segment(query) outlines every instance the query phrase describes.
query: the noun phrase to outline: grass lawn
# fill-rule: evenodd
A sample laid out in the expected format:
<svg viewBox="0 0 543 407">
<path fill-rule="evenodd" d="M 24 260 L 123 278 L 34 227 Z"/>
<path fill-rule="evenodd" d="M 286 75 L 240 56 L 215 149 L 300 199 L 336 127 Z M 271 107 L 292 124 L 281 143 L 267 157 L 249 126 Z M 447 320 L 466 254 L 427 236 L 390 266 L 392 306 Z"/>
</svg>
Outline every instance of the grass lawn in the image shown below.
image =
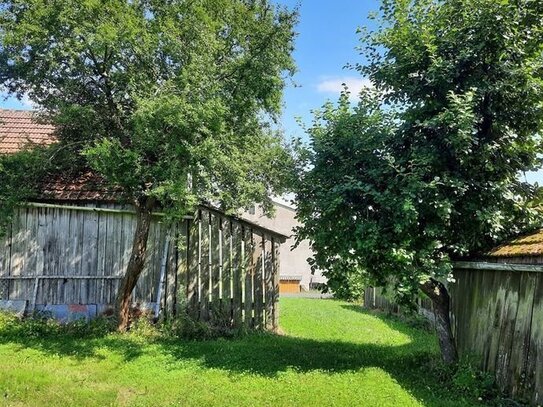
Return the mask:
<svg viewBox="0 0 543 407">
<path fill-rule="evenodd" d="M 159 339 L 152 341 L 127 335 L 110 334 L 104 337 L 82 339 L 54 336 L 47 338 L 18 335 L 6 329 L 0 329 L 0 406 L 200 406 L 411 406 L 468 406 L 473 405 L 447 392 L 425 366 L 428 359 L 439 356 L 434 335 L 407 326 L 402 323 L 368 313 L 353 305 L 331 300 L 284 298 L 281 302 L 281 324 L 285 335 L 250 335 L 240 339 L 197 342 Z"/>
</svg>

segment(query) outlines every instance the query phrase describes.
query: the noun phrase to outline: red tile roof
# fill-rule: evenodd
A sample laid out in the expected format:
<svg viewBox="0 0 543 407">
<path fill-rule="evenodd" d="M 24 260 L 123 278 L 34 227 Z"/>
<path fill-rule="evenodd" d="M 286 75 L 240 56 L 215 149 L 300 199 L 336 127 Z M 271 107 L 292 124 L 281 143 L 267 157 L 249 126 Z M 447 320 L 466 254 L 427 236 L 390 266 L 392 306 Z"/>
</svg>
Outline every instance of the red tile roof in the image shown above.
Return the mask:
<svg viewBox="0 0 543 407">
<path fill-rule="evenodd" d="M 31 111 L 0 109 L 0 153 L 14 153 L 21 150 L 28 144 L 48 145 L 55 142 L 54 131 L 55 129 L 53 125 L 44 123 L 40 121 L 35 113 Z"/>
<path fill-rule="evenodd" d="M 121 188 L 108 185 L 104 178 L 89 170 L 75 175 L 60 175 L 49 179 L 43 182 L 38 198 L 42 200 L 69 201 L 90 201 L 113 202 L 119 202 L 123 197 L 123 192 Z"/>
<path fill-rule="evenodd" d="M 49 145 L 57 141 L 54 135 L 55 127 L 40 120 L 35 112 L 29 111 L 0 109 L 0 154 L 12 154 L 29 145 Z M 46 200 L 85 201 L 118 201 L 122 196 L 122 189 L 109 187 L 104 179 L 90 171 L 73 175 L 61 174 L 43 181 L 38 198 Z"/>
</svg>

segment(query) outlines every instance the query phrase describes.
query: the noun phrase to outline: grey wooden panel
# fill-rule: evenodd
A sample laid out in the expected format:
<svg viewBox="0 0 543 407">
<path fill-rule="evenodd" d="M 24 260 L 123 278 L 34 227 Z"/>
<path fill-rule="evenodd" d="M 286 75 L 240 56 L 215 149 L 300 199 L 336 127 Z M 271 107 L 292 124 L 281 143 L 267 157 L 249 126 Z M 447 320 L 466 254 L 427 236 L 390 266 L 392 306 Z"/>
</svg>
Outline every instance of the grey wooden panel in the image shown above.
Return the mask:
<svg viewBox="0 0 543 407">
<path fill-rule="evenodd" d="M 186 305 L 188 313 L 194 318 L 198 318 L 199 312 L 199 293 L 200 295 L 199 278 L 200 266 L 199 262 L 200 248 L 199 239 L 201 226 L 198 211 L 194 221 L 188 221 L 188 234 L 187 267 L 187 280 L 185 293 L 187 305 Z"/>
<path fill-rule="evenodd" d="M 37 303 L 58 304 L 88 303 L 113 304 L 119 280 L 66 278 L 70 276 L 123 276 L 129 260 L 136 223 L 134 214 L 122 212 L 81 211 L 70 207 L 28 207 L 18 209 L 11 227 L 13 234 L 0 240 L 0 275 L 29 276 L 39 275 L 60 277 L 56 279 L 43 279 L 39 285 Z M 203 209 L 201 223 L 185 221 L 179 227 L 179 236 L 183 236 L 185 243 L 173 245 L 168 253 L 167 272 L 164 293 L 166 314 L 173 315 L 179 299 L 184 303 L 197 305 L 198 312 L 192 314 L 196 319 L 209 320 L 209 300 L 219 303 L 214 305 L 231 324 L 239 327 L 244 321 L 248 327 L 269 327 L 274 324 L 274 310 L 278 289 L 277 257 L 274 252 L 279 245 L 260 238 L 261 230 L 257 227 L 258 235 L 254 237 L 250 227 L 222 214 Z M 149 236 L 147 261 L 133 298 L 138 302 L 156 302 L 166 231 L 171 226 L 161 223 L 158 217 L 153 220 Z M 33 300 L 34 279 L 9 282 L 9 295 L 14 299 Z M 121 208 L 123 206 L 103 204 L 99 207 Z"/>
<path fill-rule="evenodd" d="M 535 370 L 535 365 L 532 370 L 528 365 L 530 357 L 529 353 L 531 342 L 535 290 L 537 285 L 538 273 L 533 273 L 524 272 L 519 275 L 518 300 L 517 313 L 512 318 L 513 329 L 511 335 L 511 348 L 508 368 L 504 373 L 504 388 L 512 394 L 516 394 L 525 396 L 533 382 L 533 373 Z"/>
<path fill-rule="evenodd" d="M 210 218 L 209 233 L 210 231 L 209 240 L 209 246 L 210 250 L 209 261 L 211 288 L 211 301 L 214 307 L 220 307 L 219 301 L 223 295 L 221 290 L 222 286 L 222 256 L 220 247 L 222 244 L 222 233 L 220 229 L 220 218 L 215 214 L 211 214 Z"/>
<path fill-rule="evenodd" d="M 253 325 L 255 329 L 263 329 L 264 325 L 264 280 L 263 276 L 264 270 L 264 241 L 262 236 L 256 233 L 253 233 L 253 254 L 252 258 L 253 270 L 253 302 L 254 316 Z"/>
<path fill-rule="evenodd" d="M 275 295 L 274 274 L 273 251 L 273 242 L 269 236 L 266 236 L 264 243 L 264 282 L 265 320 L 265 330 L 274 330 L 273 311 L 275 304 Z"/>
<path fill-rule="evenodd" d="M 524 387 L 521 394 L 534 405 L 543 405 L 543 274 L 537 273 L 534 286 L 530 333 L 530 339 L 529 346 L 525 362 L 525 369 L 526 375 Z"/>
<path fill-rule="evenodd" d="M 273 274 L 274 296 L 272 313 L 273 317 L 273 328 L 276 332 L 279 328 L 279 296 L 280 274 L 280 243 L 272 239 L 273 252 L 272 250 Z"/>
<path fill-rule="evenodd" d="M 220 239 L 221 243 L 220 248 L 221 276 L 220 297 L 224 316 L 228 318 L 228 323 L 232 325 L 232 312 L 233 296 L 232 292 L 233 288 L 232 251 L 232 243 L 231 222 L 226 218 L 221 218 L 220 225 L 221 234 Z"/>
<path fill-rule="evenodd" d="M 243 257 L 243 267 L 245 270 L 244 293 L 244 323 L 246 327 L 251 328 L 253 327 L 254 319 L 253 311 L 254 301 L 254 281 L 255 265 L 253 256 L 254 246 L 253 233 L 251 229 L 243 228 L 245 229 L 243 239 L 244 244 Z"/>
<path fill-rule="evenodd" d="M 11 251 L 12 229 L 12 225 L 10 224 L 6 226 L 6 230 L 4 235 L 0 237 L 0 276 L 9 276 L 11 269 Z"/>
<path fill-rule="evenodd" d="M 211 267 L 210 260 L 210 230 L 211 226 L 210 221 L 210 213 L 207 211 L 201 211 L 200 232 L 200 280 L 200 294 L 199 298 L 200 308 L 200 319 L 204 321 L 209 320 L 209 311 L 211 288 L 211 276 L 210 271 Z"/>
<path fill-rule="evenodd" d="M 232 306 L 233 322 L 235 326 L 241 326 L 243 321 L 243 307 L 245 271 L 243 263 L 243 251 L 244 249 L 242 225 L 232 222 L 231 227 L 232 238 L 231 241 L 231 252 L 233 277 L 232 286 Z"/>
<path fill-rule="evenodd" d="M 543 392 L 543 380 L 541 367 L 543 363 L 543 287 L 540 283 L 541 277 L 539 273 L 499 271 L 468 270 L 455 270 L 456 283 L 452 286 L 452 308 L 455 324 L 455 333 L 460 354 L 480 356 L 483 370 L 494 372 L 497 382 L 502 390 L 523 400 L 530 401 L 536 405 L 542 401 L 540 396 Z"/>
</svg>

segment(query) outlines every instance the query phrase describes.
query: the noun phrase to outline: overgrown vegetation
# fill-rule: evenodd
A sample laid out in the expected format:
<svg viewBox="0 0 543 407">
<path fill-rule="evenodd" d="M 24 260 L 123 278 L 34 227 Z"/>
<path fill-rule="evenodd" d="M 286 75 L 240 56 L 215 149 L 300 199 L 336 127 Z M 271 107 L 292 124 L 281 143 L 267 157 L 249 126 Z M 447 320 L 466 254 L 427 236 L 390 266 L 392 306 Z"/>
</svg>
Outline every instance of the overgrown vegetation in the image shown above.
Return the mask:
<svg viewBox="0 0 543 407">
<path fill-rule="evenodd" d="M 168 1 L 68 0 L 58 3 L 39 0 L 0 0 L 0 86 L 13 96 L 28 97 L 55 126 L 59 148 L 69 156 L 68 165 L 73 172 L 91 170 L 111 184 L 121 187 L 126 200 L 134 206 L 137 219 L 132 252 L 117 295 L 116 308 L 120 331 L 128 327 L 131 294 L 144 267 L 152 212 L 159 207 L 172 218 L 180 219 L 203 201 L 212 203 L 229 212 L 258 203 L 271 210 L 271 196 L 283 193 L 290 175 L 291 158 L 273 124 L 280 114 L 283 89 L 287 79 L 295 70 L 292 53 L 297 12 L 277 5 L 269 0 L 176 0 Z M 38 172 L 27 172 L 23 161 L 17 171 L 23 185 L 30 185 Z M 21 196 L 0 197 L 10 203 Z M 6 188 L 0 195 L 10 194 L 13 190 Z M 61 156 L 47 158 L 59 162 Z"/>
<path fill-rule="evenodd" d="M 315 267 L 325 270 L 330 286 L 345 286 L 354 280 L 349 273 L 358 272 L 377 286 L 388 286 L 402 305 L 413 306 L 413 300 L 422 291 L 433 301 L 443 359 L 449 363 L 455 362 L 457 355 L 449 318 L 449 295 L 445 280 L 452 280 L 452 260 L 479 255 L 504 239 L 541 226 L 543 213 L 532 205 L 537 189 L 519 178 L 522 173 L 541 168 L 541 134 L 543 129 L 543 55 L 541 51 L 543 2 L 535 0 L 383 0 L 377 18 L 379 27 L 373 32 L 361 30 L 361 51 L 364 62 L 353 66 L 373 85 L 360 94 L 359 103 L 353 107 L 346 91 L 337 104 L 326 103 L 309 128 L 310 146 L 301 152 L 297 206 L 300 223 L 299 239 L 310 239 L 315 253 Z"/>
<path fill-rule="evenodd" d="M 363 310 L 360 306 L 333 300 L 285 298 L 280 301 L 283 336 L 259 333 L 239 335 L 231 339 L 218 338 L 202 341 L 180 339 L 172 327 L 159 328 L 141 320 L 126 334 L 113 333 L 107 319 L 95 320 L 89 324 L 78 322 L 63 326 L 46 320 L 32 319 L 22 321 L 4 314 L 0 315 L 0 405 L 62 406 L 92 406 L 115 405 L 138 406 L 175 405 L 195 406 L 316 405 L 350 406 L 354 405 L 452 407 L 516 405 L 497 398 L 494 390 L 472 366 L 461 367 L 456 373 L 437 362 L 438 347 L 435 336 L 426 330 L 416 329 L 397 319 Z"/>
</svg>

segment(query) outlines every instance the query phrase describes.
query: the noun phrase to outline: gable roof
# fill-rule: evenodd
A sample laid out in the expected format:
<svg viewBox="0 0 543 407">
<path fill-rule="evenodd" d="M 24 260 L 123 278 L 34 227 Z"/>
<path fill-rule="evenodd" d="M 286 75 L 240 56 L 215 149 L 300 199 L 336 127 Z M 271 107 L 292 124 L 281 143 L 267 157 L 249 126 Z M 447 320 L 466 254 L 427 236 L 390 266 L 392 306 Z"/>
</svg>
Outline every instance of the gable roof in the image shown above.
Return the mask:
<svg viewBox="0 0 543 407">
<path fill-rule="evenodd" d="M 22 110 L 16 110 L 0 109 L 0 153 L 5 153 L 10 154 L 19 151 L 29 144 L 50 145 L 56 141 L 54 134 L 55 129 L 53 125 L 45 123 L 39 120 L 35 112 Z"/>
<path fill-rule="evenodd" d="M 76 174 L 60 174 L 43 180 L 37 200 L 42 201 L 101 202 L 121 202 L 125 197 L 122 188 L 109 185 L 103 177 L 91 171 L 87 170 Z M 36 112 L 25 110 L 12 110 L 0 108 L 0 154 L 12 154 L 22 150 L 26 146 L 30 144 L 45 145 L 50 145 L 56 142 L 55 127 L 40 120 Z M 288 237 L 276 231 L 259 225 L 241 217 L 230 216 L 252 228 L 262 230 L 279 237 L 284 241 Z M 199 205 L 202 207 L 222 214 L 221 211 L 209 205 Z"/>
<path fill-rule="evenodd" d="M 108 202 L 120 202 L 126 197 L 123 193 L 122 188 L 109 185 L 104 178 L 90 170 L 74 174 L 62 174 L 44 180 L 41 185 L 41 189 L 37 197 L 39 200 L 52 201 L 74 201 L 87 202 L 91 201 Z"/>
<path fill-rule="evenodd" d="M 527 235 L 522 236 L 497 247 L 489 252 L 488 256 L 493 258 L 516 257 L 534 257 L 543 255 L 543 228 L 537 231 Z"/>
</svg>

